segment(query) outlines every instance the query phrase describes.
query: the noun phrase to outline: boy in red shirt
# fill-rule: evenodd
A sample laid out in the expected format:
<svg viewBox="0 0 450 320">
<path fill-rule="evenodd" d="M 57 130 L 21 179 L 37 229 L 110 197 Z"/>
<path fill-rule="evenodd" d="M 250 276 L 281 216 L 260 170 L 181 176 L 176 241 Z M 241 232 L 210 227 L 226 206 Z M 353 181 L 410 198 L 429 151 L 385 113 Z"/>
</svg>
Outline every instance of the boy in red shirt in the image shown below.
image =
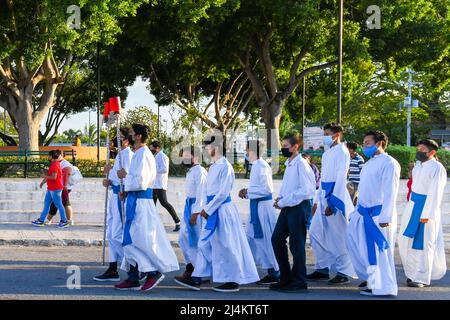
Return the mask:
<svg viewBox="0 0 450 320">
<path fill-rule="evenodd" d="M 65 209 L 62 202 L 62 192 L 63 188 L 62 177 L 62 170 L 60 164 L 58 160 L 61 154 L 61 150 L 53 150 L 49 152 L 49 161 L 51 161 L 51 164 L 48 170 L 47 174 L 43 174 L 43 181 L 40 186 L 42 189 L 42 186 L 46 181 L 47 185 L 47 191 L 44 202 L 44 207 L 40 216 L 41 217 L 31 223 L 36 226 L 44 226 L 44 220 L 48 213 L 50 208 L 51 203 L 53 202 L 60 212 L 61 220 L 57 227 L 60 228 L 65 228 L 69 225 L 66 216 Z"/>
</svg>

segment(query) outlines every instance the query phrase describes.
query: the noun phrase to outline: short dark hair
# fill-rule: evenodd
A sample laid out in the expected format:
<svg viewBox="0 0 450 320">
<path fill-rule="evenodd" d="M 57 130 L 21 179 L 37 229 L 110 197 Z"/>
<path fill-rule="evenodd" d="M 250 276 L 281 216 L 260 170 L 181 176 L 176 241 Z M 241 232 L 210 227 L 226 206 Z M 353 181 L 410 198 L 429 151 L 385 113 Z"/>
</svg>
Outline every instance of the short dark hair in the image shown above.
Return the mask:
<svg viewBox="0 0 450 320">
<path fill-rule="evenodd" d="M 145 143 L 148 138 L 149 134 L 149 130 L 150 131 L 147 125 L 140 124 L 134 123 L 136 124 L 132 124 L 132 128 L 135 134 L 141 135 L 141 142 L 144 143 Z"/>
<path fill-rule="evenodd" d="M 127 127 L 123 128 L 121 128 L 120 131 L 121 133 L 128 142 L 129 144 L 133 144 L 134 143 L 133 138 L 131 134 L 131 129 Z"/>
<path fill-rule="evenodd" d="M 323 130 L 329 130 L 333 132 L 334 134 L 338 133 L 342 133 L 343 132 L 343 128 L 340 124 L 332 123 L 327 123 L 323 128 Z"/>
<path fill-rule="evenodd" d="M 284 136 L 282 140 L 286 140 L 291 144 L 289 145 L 294 146 L 296 144 L 298 144 L 300 149 L 301 141 L 302 141 L 301 137 L 297 134 L 288 134 Z"/>
<path fill-rule="evenodd" d="M 433 150 L 438 151 L 439 147 L 439 146 L 434 140 L 430 139 L 422 139 L 424 140 L 420 140 L 417 145 L 425 145 L 430 151 Z"/>
<path fill-rule="evenodd" d="M 49 151 L 49 156 L 53 159 L 58 159 L 62 153 L 61 150 L 57 149 L 55 150 L 53 150 Z"/>
<path fill-rule="evenodd" d="M 153 141 L 149 144 L 155 148 L 162 148 L 162 146 L 160 142 L 156 140 Z"/>
<path fill-rule="evenodd" d="M 354 142 L 347 142 L 346 146 L 348 147 L 346 148 L 356 151 L 358 147 L 358 143 Z"/>
<path fill-rule="evenodd" d="M 372 136 L 375 142 L 375 143 L 382 142 L 383 149 L 384 147 L 385 149 L 388 145 L 388 139 L 387 135 L 383 132 L 378 130 L 373 130 L 365 133 L 364 138 L 368 136 Z"/>
<path fill-rule="evenodd" d="M 255 151 L 258 158 L 264 153 L 264 143 L 262 140 L 256 139 L 254 140 L 248 140 L 246 145 L 248 150 Z"/>
</svg>

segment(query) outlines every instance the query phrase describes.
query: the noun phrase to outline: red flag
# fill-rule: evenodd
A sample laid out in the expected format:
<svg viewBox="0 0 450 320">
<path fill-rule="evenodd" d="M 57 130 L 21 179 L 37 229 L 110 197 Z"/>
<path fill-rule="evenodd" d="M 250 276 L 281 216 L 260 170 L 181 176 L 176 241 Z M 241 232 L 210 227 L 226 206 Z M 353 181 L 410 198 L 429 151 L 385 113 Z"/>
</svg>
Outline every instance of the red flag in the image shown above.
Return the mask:
<svg viewBox="0 0 450 320">
<path fill-rule="evenodd" d="M 105 122 L 108 121 L 109 114 L 110 110 L 110 106 L 109 102 L 105 102 L 104 107 L 104 120 Z"/>
<path fill-rule="evenodd" d="M 119 114 L 121 110 L 121 106 L 120 97 L 113 97 L 109 99 L 109 111 L 114 113 Z"/>
</svg>

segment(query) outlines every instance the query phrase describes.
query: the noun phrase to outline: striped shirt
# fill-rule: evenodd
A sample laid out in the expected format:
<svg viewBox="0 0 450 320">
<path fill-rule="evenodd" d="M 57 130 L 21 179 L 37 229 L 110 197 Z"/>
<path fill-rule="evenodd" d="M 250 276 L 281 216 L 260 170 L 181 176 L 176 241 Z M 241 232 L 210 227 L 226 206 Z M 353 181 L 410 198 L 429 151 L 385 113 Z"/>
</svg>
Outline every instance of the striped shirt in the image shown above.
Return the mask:
<svg viewBox="0 0 450 320">
<path fill-rule="evenodd" d="M 360 173 L 362 168 L 364 164 L 364 159 L 358 154 L 356 154 L 355 157 L 350 159 L 349 176 L 349 181 L 356 183 L 360 183 Z"/>
</svg>

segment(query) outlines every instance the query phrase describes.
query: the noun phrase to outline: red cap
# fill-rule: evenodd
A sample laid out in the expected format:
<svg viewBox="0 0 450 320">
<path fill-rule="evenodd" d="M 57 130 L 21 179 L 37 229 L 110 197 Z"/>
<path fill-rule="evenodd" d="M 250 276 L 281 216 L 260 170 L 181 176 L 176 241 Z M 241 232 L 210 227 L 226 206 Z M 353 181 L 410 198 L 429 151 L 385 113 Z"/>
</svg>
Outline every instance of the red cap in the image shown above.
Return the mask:
<svg viewBox="0 0 450 320">
<path fill-rule="evenodd" d="M 104 121 L 107 121 L 109 116 L 110 109 L 110 105 L 109 102 L 105 102 L 104 107 L 104 114 L 103 112 L 104 117 Z"/>
<path fill-rule="evenodd" d="M 116 113 L 116 114 L 120 113 L 121 109 L 121 106 L 120 97 L 113 97 L 109 99 L 109 111 L 112 112 Z"/>
</svg>

